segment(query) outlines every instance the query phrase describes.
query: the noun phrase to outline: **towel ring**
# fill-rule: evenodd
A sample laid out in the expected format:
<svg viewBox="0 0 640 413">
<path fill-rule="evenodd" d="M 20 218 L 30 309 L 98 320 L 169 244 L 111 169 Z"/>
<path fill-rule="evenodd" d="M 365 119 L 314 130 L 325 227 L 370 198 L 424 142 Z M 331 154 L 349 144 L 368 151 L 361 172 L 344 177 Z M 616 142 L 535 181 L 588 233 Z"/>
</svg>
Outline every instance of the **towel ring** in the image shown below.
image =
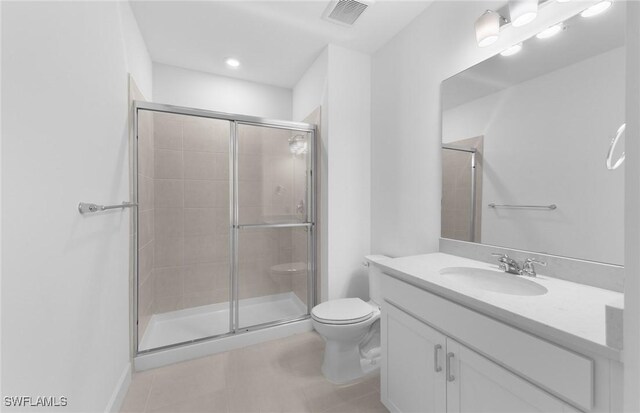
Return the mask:
<svg viewBox="0 0 640 413">
<path fill-rule="evenodd" d="M 607 152 L 606 165 L 607 169 L 614 170 L 621 166 L 625 159 L 625 152 L 622 152 L 621 157 L 612 164 L 612 159 L 613 153 L 616 147 L 619 140 L 623 134 L 626 128 L 626 123 L 623 123 L 619 128 L 614 138 L 612 139 L 608 153 Z"/>
</svg>

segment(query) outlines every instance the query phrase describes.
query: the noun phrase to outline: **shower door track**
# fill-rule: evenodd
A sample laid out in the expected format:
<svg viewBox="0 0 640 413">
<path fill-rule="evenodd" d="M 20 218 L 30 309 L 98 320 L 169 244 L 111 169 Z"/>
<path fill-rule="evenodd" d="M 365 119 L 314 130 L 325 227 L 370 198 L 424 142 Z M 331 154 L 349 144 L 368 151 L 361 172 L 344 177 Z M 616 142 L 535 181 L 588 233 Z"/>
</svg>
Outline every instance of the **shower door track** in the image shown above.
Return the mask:
<svg viewBox="0 0 640 413">
<path fill-rule="evenodd" d="M 138 110 L 200 117 L 227 121 L 231 122 L 229 151 L 230 193 L 230 273 L 229 332 L 139 351 L 140 338 L 138 331 L 139 277 L 138 210 L 135 211 L 133 224 L 135 228 L 133 254 L 134 282 L 132 319 L 133 357 L 181 347 L 192 344 L 205 342 L 309 319 L 311 310 L 316 300 L 316 234 L 314 230 L 316 217 L 316 180 L 314 173 L 316 166 L 316 125 L 299 122 L 286 121 L 163 104 L 133 100 L 133 119 L 134 141 L 132 147 L 132 180 L 133 202 L 138 204 Z M 275 128 L 310 133 L 310 164 L 307 185 L 308 222 L 269 224 L 238 224 L 238 167 L 237 128 L 241 125 Z M 245 327 L 239 327 L 238 248 L 238 233 L 241 228 L 295 228 L 304 226 L 309 233 L 307 251 L 307 313 L 303 316 L 273 321 Z"/>
</svg>

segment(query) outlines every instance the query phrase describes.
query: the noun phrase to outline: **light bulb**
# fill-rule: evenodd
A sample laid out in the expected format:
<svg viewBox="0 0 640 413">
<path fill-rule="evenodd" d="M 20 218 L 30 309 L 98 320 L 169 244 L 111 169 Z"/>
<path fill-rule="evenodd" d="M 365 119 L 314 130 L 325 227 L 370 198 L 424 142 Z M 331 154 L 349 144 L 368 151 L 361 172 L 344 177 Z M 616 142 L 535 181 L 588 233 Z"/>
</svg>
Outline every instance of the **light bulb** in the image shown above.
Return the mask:
<svg viewBox="0 0 640 413">
<path fill-rule="evenodd" d="M 227 65 L 233 68 L 236 68 L 240 66 L 240 62 L 236 59 L 234 58 L 227 58 L 225 62 Z"/>
<path fill-rule="evenodd" d="M 561 32 L 563 29 L 563 25 L 564 24 L 560 23 L 543 30 L 535 36 L 539 39 L 546 39 L 554 36 Z"/>
<path fill-rule="evenodd" d="M 612 4 L 612 2 L 607 0 L 598 3 L 588 8 L 582 12 L 581 11 L 581 16 L 584 17 L 591 17 L 599 14 L 603 12 L 609 8 Z"/>
</svg>

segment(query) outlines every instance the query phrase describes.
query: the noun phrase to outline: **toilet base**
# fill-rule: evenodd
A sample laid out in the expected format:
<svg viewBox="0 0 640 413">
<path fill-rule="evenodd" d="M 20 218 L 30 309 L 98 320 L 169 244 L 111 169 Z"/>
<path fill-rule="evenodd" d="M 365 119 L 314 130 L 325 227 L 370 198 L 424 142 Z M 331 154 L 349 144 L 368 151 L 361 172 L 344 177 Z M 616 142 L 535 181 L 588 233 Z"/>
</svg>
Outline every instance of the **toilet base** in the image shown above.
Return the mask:
<svg viewBox="0 0 640 413">
<path fill-rule="evenodd" d="M 362 357 L 360 345 L 360 341 L 348 341 L 350 342 L 329 340 L 326 339 L 326 343 L 322 368 L 322 372 L 327 380 L 335 384 L 344 384 L 352 382 L 377 371 L 380 367 L 380 359 L 379 355 L 371 358 Z"/>
</svg>

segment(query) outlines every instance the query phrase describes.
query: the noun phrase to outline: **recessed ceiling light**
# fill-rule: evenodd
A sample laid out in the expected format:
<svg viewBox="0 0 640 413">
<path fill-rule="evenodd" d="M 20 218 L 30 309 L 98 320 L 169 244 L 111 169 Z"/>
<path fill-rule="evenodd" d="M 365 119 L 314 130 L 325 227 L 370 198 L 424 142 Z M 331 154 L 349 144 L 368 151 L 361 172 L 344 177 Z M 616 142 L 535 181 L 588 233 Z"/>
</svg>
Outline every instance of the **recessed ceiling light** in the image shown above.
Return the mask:
<svg viewBox="0 0 640 413">
<path fill-rule="evenodd" d="M 568 2 L 571 0 L 556 0 L 561 3 Z"/>
<path fill-rule="evenodd" d="M 501 55 L 506 57 L 509 56 L 516 54 L 522 50 L 522 43 L 518 43 L 506 49 L 500 53 Z"/>
<path fill-rule="evenodd" d="M 236 68 L 240 66 L 240 62 L 236 59 L 234 58 L 229 58 L 225 61 L 227 65 L 233 68 Z"/>
<path fill-rule="evenodd" d="M 535 36 L 539 39 L 546 39 L 554 36 L 561 32 L 563 29 L 563 25 L 564 24 L 560 23 L 543 30 Z"/>
<path fill-rule="evenodd" d="M 603 12 L 609 8 L 613 2 L 606 0 L 598 3 L 588 8 L 581 13 L 582 18 L 583 17 L 591 17 L 599 14 Z"/>
</svg>

